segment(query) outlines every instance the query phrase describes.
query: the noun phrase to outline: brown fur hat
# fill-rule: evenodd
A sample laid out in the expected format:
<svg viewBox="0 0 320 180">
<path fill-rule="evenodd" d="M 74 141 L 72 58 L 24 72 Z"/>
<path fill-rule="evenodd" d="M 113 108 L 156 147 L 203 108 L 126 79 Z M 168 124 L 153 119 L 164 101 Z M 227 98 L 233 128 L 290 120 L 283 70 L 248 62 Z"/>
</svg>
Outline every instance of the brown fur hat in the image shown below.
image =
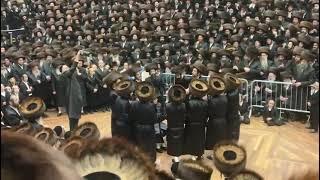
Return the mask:
<svg viewBox="0 0 320 180">
<path fill-rule="evenodd" d="M 229 178 L 232 180 L 263 180 L 263 177 L 261 175 L 254 171 L 245 169 L 246 170 L 244 170 L 237 174 L 232 176 L 232 177 Z"/>
<path fill-rule="evenodd" d="M 226 176 L 230 176 L 236 174 L 240 172 L 245 168 L 246 164 L 247 155 L 245 150 L 244 147 L 240 146 L 233 142 L 225 141 L 216 144 L 213 149 L 213 160 L 215 165 L 218 170 Z"/>
<path fill-rule="evenodd" d="M 35 138 L 48 144 L 51 146 L 53 146 L 57 143 L 58 139 L 58 138 L 55 132 L 50 128 L 45 127 L 34 135 Z"/>
<path fill-rule="evenodd" d="M 75 166 L 79 174 L 85 177 L 98 173 L 103 173 L 107 176 L 113 174 L 119 177 L 119 179 L 134 180 L 151 180 L 156 179 L 155 170 L 152 162 L 137 148 L 133 146 L 124 140 L 117 138 L 106 138 L 99 141 L 91 141 L 82 148 L 80 156 L 76 157 L 75 161 Z"/>
<path fill-rule="evenodd" d="M 80 125 L 75 129 L 73 131 L 71 136 L 79 136 L 85 138 L 83 139 L 94 140 L 98 140 L 100 137 L 100 132 L 96 124 L 91 122 L 86 122 Z"/>
<path fill-rule="evenodd" d="M 59 150 L 65 152 L 63 153 L 69 157 L 69 158 L 73 159 L 79 157 L 83 148 L 88 142 L 83 138 L 79 136 L 75 136 L 68 138 L 68 139 L 61 143 L 60 147 L 58 148 Z"/>
<path fill-rule="evenodd" d="M 213 172 L 212 168 L 199 161 L 195 161 L 190 159 L 184 159 L 186 160 L 181 160 L 179 163 L 177 171 L 177 177 L 184 180 L 210 180 L 212 172 Z"/>
<path fill-rule="evenodd" d="M 45 179 L 48 180 L 60 180 L 64 179 L 73 180 L 83 180 L 73 168 L 74 167 L 65 155 L 62 153 L 35 139 L 29 136 L 25 136 L 18 133 L 11 132 L 5 131 L 7 132 L 1 132 L 1 178 L 5 179 L 16 180 L 26 180 L 24 179 L 41 180 Z"/>
</svg>

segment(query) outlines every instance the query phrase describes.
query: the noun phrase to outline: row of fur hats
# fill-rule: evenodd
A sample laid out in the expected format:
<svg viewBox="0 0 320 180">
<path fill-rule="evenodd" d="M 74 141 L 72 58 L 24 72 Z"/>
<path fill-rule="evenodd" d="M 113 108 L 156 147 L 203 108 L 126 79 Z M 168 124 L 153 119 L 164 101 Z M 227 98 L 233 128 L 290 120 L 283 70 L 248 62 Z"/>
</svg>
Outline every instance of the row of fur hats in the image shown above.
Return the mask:
<svg viewBox="0 0 320 180">
<path fill-rule="evenodd" d="M 1 177 L 17 179 L 18 180 L 24 178 L 37 180 L 46 177 L 50 180 L 65 179 L 79 179 L 98 180 L 102 179 L 117 180 L 134 180 L 139 179 L 144 180 L 173 180 L 173 177 L 162 171 L 157 170 L 149 159 L 138 149 L 124 140 L 116 138 L 107 138 L 99 139 L 100 135 L 99 131 L 94 123 L 87 122 L 78 127 L 67 140 L 63 141 L 61 145 L 57 148 L 52 148 L 56 140 L 51 136 L 56 136 L 56 132 L 64 131 L 56 127 L 54 132 L 51 128 L 41 128 L 33 130 L 31 124 L 24 124 L 9 130 L 5 130 L 1 132 L 2 151 L 1 154 L 3 172 Z M 241 176 L 248 177 L 259 180 L 263 178 L 256 173 L 249 170 L 245 170 L 246 158 L 246 153 L 244 148 L 233 143 L 227 143 L 223 142 L 215 146 L 214 151 L 214 164 L 223 174 L 231 179 L 241 179 Z M 212 168 L 201 162 L 194 161 L 190 159 L 182 159 L 176 168 L 171 170 L 174 176 L 183 180 L 210 180 L 213 171 Z M 23 175 L 16 173 L 15 168 L 20 168 Z M 47 177 L 50 173 L 55 173 L 49 177 Z M 42 166 L 44 162 L 47 166 Z"/>
</svg>

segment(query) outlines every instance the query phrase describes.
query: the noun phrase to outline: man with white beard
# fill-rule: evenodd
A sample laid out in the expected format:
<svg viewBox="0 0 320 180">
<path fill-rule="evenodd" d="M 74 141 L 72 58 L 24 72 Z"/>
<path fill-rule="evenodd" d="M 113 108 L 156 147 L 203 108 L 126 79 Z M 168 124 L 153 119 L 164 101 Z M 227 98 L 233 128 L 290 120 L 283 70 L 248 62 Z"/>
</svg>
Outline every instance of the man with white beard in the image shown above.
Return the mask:
<svg viewBox="0 0 320 180">
<path fill-rule="evenodd" d="M 270 52 L 268 47 L 260 47 L 259 50 L 259 54 L 260 54 L 259 58 L 260 66 L 260 73 L 259 73 L 262 79 L 266 79 L 270 70 L 274 65 L 273 61 L 271 61 L 268 59 Z"/>
</svg>

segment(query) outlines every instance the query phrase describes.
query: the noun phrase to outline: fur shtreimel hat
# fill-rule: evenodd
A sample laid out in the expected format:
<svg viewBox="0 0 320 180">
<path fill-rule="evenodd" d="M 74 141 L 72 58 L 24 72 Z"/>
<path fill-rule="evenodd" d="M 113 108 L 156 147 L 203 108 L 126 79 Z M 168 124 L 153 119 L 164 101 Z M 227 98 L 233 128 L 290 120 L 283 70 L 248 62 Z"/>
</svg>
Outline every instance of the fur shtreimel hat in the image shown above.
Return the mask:
<svg viewBox="0 0 320 180">
<path fill-rule="evenodd" d="M 171 173 L 175 174 L 176 177 L 180 179 L 187 180 L 210 180 L 213 170 L 208 166 L 202 163 L 203 162 L 196 161 L 189 159 L 183 159 L 185 160 L 181 160 L 178 164 L 177 169 L 171 169 L 174 171 Z"/>
<path fill-rule="evenodd" d="M 60 180 L 64 179 L 73 180 L 82 180 L 82 179 L 75 170 L 69 159 L 62 153 L 56 150 L 40 141 L 35 140 L 34 138 L 17 133 L 11 132 L 5 131 L 7 132 L 1 132 L 1 178 L 5 179 L 14 180 L 26 180 L 24 179 L 41 180 L 45 179 L 48 180 Z"/>
<path fill-rule="evenodd" d="M 214 163 L 217 169 L 226 176 L 229 177 L 232 175 L 237 174 L 243 170 L 245 168 L 246 164 L 247 155 L 245 150 L 244 147 L 240 146 L 235 143 L 231 142 L 226 141 L 218 143 L 214 146 L 213 151 Z"/>
<path fill-rule="evenodd" d="M 156 179 L 155 170 L 153 165 L 151 161 L 143 154 L 136 148 L 123 140 L 116 138 L 107 138 L 99 141 L 91 141 L 85 146 L 80 149 L 82 149 L 80 155 L 74 159 L 74 164 L 76 169 L 80 175 L 91 180 L 104 178 L 105 179 L 112 177 L 112 179 L 131 180 L 151 180 Z"/>
<path fill-rule="evenodd" d="M 85 139 L 90 140 L 98 140 L 100 137 L 100 132 L 96 124 L 91 122 L 85 122 L 77 127 L 77 128 L 73 130 L 71 136 L 79 136 Z"/>
</svg>

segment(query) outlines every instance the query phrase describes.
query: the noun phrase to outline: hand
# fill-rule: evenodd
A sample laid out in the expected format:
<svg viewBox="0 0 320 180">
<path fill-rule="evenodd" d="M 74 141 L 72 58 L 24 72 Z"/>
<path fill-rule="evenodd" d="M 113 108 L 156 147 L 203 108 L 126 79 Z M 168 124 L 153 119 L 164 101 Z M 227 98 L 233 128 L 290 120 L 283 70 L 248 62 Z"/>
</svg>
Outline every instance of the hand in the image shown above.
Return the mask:
<svg viewBox="0 0 320 180">
<path fill-rule="evenodd" d="M 297 87 L 301 86 L 301 82 L 297 82 L 293 84 L 296 86 Z"/>
<path fill-rule="evenodd" d="M 5 103 L 4 101 L 2 105 L 5 106 L 6 105 L 6 101 Z"/>
<path fill-rule="evenodd" d="M 39 80 L 36 81 L 40 84 L 41 84 L 41 81 Z"/>
<path fill-rule="evenodd" d="M 264 72 L 261 71 L 260 74 L 261 76 L 264 75 Z"/>
<path fill-rule="evenodd" d="M 105 84 L 104 83 L 103 88 L 107 88 L 107 85 Z"/>
<path fill-rule="evenodd" d="M 306 105 L 311 106 L 311 103 L 309 102 L 306 103 L 308 104 Z"/>
<path fill-rule="evenodd" d="M 246 67 L 244 69 L 245 72 L 250 72 L 250 68 Z"/>
<path fill-rule="evenodd" d="M 271 121 L 273 119 L 269 117 L 268 116 L 267 121 Z"/>
<path fill-rule="evenodd" d="M 281 68 L 284 68 L 284 64 L 282 64 L 278 66 Z"/>
<path fill-rule="evenodd" d="M 80 57 L 82 50 L 79 50 L 76 55 L 74 59 L 74 62 L 78 63 L 80 59 Z"/>
<path fill-rule="evenodd" d="M 56 93 L 56 91 L 51 92 L 55 95 Z"/>
<path fill-rule="evenodd" d="M 288 98 L 281 96 L 280 95 L 280 100 L 283 101 L 287 101 L 288 99 Z"/>
<path fill-rule="evenodd" d="M 51 80 L 51 77 L 50 76 L 46 76 L 46 78 L 47 80 Z"/>
<path fill-rule="evenodd" d="M 93 92 L 96 93 L 98 89 L 94 89 Z"/>
<path fill-rule="evenodd" d="M 237 66 L 233 66 L 233 69 L 238 70 L 239 70 Z"/>
<path fill-rule="evenodd" d="M 293 84 L 296 83 L 296 80 L 293 79 L 292 82 Z"/>
<path fill-rule="evenodd" d="M 188 96 L 189 92 L 189 89 L 190 88 L 186 89 L 186 93 Z"/>
<path fill-rule="evenodd" d="M 255 86 L 255 91 L 257 91 L 255 92 L 260 91 L 261 88 L 259 86 Z"/>
<path fill-rule="evenodd" d="M 268 93 L 272 93 L 272 90 L 268 88 L 265 88 L 265 91 Z"/>
</svg>

